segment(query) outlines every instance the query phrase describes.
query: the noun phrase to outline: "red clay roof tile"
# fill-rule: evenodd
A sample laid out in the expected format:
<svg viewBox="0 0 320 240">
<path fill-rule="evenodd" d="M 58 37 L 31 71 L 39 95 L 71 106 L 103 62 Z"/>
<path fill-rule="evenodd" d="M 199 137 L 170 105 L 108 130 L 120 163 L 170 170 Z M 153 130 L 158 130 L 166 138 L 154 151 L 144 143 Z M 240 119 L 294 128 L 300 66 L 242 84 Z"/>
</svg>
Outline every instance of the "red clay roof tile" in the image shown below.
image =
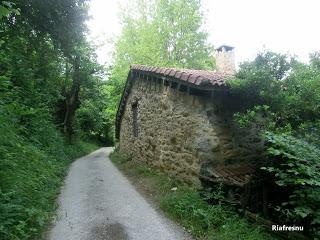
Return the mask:
<svg viewBox="0 0 320 240">
<path fill-rule="evenodd" d="M 193 74 L 192 73 L 188 79 L 188 82 L 191 83 L 195 83 L 197 78 L 199 77 Z"/>
<path fill-rule="evenodd" d="M 187 80 L 189 77 L 191 75 L 184 72 L 182 72 L 180 79 L 180 80 L 187 81 Z"/>
<path fill-rule="evenodd" d="M 227 81 L 233 77 L 233 75 L 218 72 L 214 71 L 201 70 L 187 69 L 164 68 L 158 67 L 149 67 L 142 65 L 132 65 L 131 68 L 132 71 L 139 71 L 143 74 L 144 73 L 154 73 L 158 74 L 162 76 L 167 76 L 175 78 L 182 81 L 188 82 L 195 85 L 208 84 L 214 86 L 225 86 Z"/>
</svg>

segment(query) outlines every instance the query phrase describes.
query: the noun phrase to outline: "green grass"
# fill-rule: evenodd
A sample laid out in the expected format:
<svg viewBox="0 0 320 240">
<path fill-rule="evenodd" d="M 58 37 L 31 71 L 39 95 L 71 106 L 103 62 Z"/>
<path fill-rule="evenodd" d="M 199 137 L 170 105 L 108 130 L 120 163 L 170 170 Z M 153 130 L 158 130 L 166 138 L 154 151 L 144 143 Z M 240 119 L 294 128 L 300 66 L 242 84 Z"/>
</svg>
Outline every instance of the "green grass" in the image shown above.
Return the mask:
<svg viewBox="0 0 320 240">
<path fill-rule="evenodd" d="M 196 239 L 221 240 L 272 240 L 277 238 L 267 232 L 260 226 L 249 222 L 237 214 L 235 210 L 228 206 L 222 205 L 210 205 L 202 198 L 198 190 L 185 184 L 166 174 L 141 163 L 137 163 L 130 160 L 130 158 L 115 151 L 110 156 L 112 160 L 128 177 L 143 194 L 149 198 L 167 214 L 171 218 L 175 220 L 188 230 Z"/>
<path fill-rule="evenodd" d="M 58 195 L 69 165 L 74 159 L 92 151 L 98 147 L 94 144 L 78 141 L 71 145 L 66 143 L 60 133 L 53 126 L 48 124 L 47 127 L 34 131 L 32 136 L 26 135 L 8 121 L 2 126 L 0 126 L 0 240 L 10 240 L 35 239 L 39 238 L 54 214 L 56 207 L 56 199 Z"/>
</svg>

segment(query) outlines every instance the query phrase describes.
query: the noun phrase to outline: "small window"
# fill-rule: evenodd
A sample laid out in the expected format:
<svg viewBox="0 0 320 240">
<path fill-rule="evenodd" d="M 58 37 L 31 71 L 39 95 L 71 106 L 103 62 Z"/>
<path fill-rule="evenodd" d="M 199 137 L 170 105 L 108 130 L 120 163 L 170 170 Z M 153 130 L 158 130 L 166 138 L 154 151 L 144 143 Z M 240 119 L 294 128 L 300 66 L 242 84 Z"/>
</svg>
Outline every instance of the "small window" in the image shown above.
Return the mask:
<svg viewBox="0 0 320 240">
<path fill-rule="evenodd" d="M 133 105 L 132 103 L 132 123 L 133 135 L 134 137 L 138 137 L 138 103 L 134 103 Z"/>
</svg>

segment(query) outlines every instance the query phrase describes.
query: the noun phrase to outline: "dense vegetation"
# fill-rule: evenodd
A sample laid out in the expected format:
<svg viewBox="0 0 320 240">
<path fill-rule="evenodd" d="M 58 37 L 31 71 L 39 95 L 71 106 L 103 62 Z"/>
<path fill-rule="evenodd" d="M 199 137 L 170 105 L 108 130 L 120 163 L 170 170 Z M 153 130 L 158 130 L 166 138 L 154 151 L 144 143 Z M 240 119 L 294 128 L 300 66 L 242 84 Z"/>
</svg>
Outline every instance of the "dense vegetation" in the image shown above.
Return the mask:
<svg viewBox="0 0 320 240">
<path fill-rule="evenodd" d="M 320 137 L 320 53 L 311 54 L 309 64 L 302 63 L 291 57 L 271 52 L 261 52 L 253 62 L 247 62 L 242 64 L 235 80 L 231 84 L 233 93 L 242 96 L 249 106 L 245 112 L 236 114 L 235 118 L 242 127 L 258 126 L 260 134 L 266 141 L 266 152 L 260 163 L 262 170 L 266 172 L 269 182 L 274 181 L 281 191 L 288 194 L 272 208 L 278 212 L 278 221 L 304 225 L 308 233 L 314 236 L 320 236 Z"/>
<path fill-rule="evenodd" d="M 86 1 L 78 0 L 52 0 L 32 1 L 17 0 L 13 3 L 9 1 L 0 1 L 0 136 L 0 239 L 33 239 L 40 234 L 44 226 L 48 221 L 53 210 L 56 197 L 68 165 L 71 160 L 92 150 L 95 146 L 84 142 L 80 139 L 96 138 L 103 138 L 102 131 L 93 131 L 90 123 L 99 124 L 104 121 L 96 113 L 92 113 L 99 105 L 93 107 L 87 102 L 99 98 L 100 92 L 95 90 L 101 85 L 99 76 L 101 67 L 96 63 L 93 51 L 86 41 L 85 34 L 86 29 L 84 22 L 87 18 L 87 8 Z M 91 120 L 88 115 L 97 117 Z"/>
</svg>

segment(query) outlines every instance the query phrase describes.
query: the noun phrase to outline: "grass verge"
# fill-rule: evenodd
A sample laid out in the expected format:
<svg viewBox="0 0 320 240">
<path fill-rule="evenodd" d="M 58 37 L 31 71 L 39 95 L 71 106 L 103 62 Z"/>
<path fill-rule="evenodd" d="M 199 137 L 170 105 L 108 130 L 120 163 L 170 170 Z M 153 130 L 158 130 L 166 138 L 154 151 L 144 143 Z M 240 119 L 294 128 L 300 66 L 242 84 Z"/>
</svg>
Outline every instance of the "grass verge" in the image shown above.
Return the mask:
<svg viewBox="0 0 320 240">
<path fill-rule="evenodd" d="M 179 223 L 197 239 L 218 240 L 267 240 L 276 239 L 276 237 L 268 233 L 260 226 L 249 222 L 237 214 L 235 210 L 228 206 L 220 205 L 211 205 L 207 203 L 198 190 L 191 187 L 164 173 L 152 168 L 145 164 L 133 162 L 126 156 L 121 154 L 116 150 L 111 154 L 110 158 L 123 173 L 131 180 L 138 190 L 155 204 L 155 206 L 161 208 L 165 214 Z"/>
<path fill-rule="evenodd" d="M 38 239 L 50 221 L 57 207 L 56 200 L 68 168 L 70 164 L 73 160 L 98 148 L 95 144 L 78 141 L 71 145 L 66 143 L 59 135 L 55 137 L 51 135 L 53 140 L 46 146 L 27 141 L 14 133 L 12 142 L 8 142 L 8 137 L 6 144 L 0 147 L 1 152 L 0 173 L 0 240 L 7 240 Z"/>
</svg>

